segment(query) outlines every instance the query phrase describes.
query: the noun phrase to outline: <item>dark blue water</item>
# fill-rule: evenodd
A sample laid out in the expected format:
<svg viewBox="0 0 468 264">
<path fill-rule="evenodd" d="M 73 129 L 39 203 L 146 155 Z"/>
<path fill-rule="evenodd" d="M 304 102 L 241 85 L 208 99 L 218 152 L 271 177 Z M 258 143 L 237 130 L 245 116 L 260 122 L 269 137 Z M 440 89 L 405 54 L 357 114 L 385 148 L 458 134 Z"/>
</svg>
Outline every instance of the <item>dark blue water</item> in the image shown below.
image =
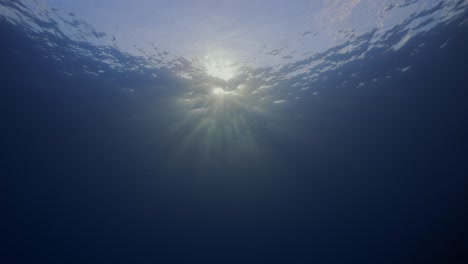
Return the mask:
<svg viewBox="0 0 468 264">
<path fill-rule="evenodd" d="M 258 112 L 240 109 L 225 103 L 221 115 L 213 118 L 214 127 L 224 127 L 224 132 L 193 132 L 202 120 L 188 118 L 183 106 L 173 103 L 191 83 L 177 78 L 168 70 L 161 69 L 157 80 L 149 78 L 147 74 L 107 70 L 105 75 L 76 74 L 83 64 L 99 69 L 107 66 L 65 50 L 61 51 L 67 60 L 57 61 L 43 57 L 52 53 L 42 47 L 41 40 L 33 39 L 20 27 L 1 20 L 0 63 L 0 146 L 2 263 L 400 263 L 468 263 L 468 105 L 465 100 L 468 96 L 468 26 L 459 26 L 466 16 L 416 36 L 398 51 L 386 52 L 377 49 L 364 59 L 348 63 L 333 72 L 325 72 L 326 80 L 317 84 L 321 100 L 311 95 L 303 100 Z M 410 64 L 412 69 L 387 79 L 388 69 Z M 121 54 L 121 60 L 131 63 L 134 58 Z M 252 109 L 257 103 L 247 100 L 245 104 Z M 229 132 L 234 123 L 240 129 L 235 133 Z M 359 72 L 357 79 L 344 79 L 354 73 Z M 366 82 L 366 86 L 355 88 L 360 82 Z M 67 44 L 66 38 L 55 42 Z M 420 50 L 416 55 L 410 55 L 416 48 Z M 74 75 L 62 74 L 65 69 Z M 441 48 L 448 38 L 448 46 Z M 382 81 L 372 82 L 378 76 Z"/>
</svg>

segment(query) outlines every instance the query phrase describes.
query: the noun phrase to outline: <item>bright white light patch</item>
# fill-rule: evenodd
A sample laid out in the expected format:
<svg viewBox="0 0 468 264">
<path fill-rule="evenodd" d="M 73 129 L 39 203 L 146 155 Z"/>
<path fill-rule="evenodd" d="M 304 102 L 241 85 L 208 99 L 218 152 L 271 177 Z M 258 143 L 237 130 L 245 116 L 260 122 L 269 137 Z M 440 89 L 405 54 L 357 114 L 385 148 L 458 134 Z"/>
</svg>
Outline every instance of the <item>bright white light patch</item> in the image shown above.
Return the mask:
<svg viewBox="0 0 468 264">
<path fill-rule="evenodd" d="M 226 66 L 219 64 L 213 64 L 208 67 L 207 66 L 207 71 L 208 75 L 221 79 L 225 81 L 229 80 L 230 79 L 234 76 L 234 70 Z"/>
<path fill-rule="evenodd" d="M 213 94 L 218 95 L 224 95 L 226 92 L 225 93 L 224 89 L 220 88 L 216 88 L 214 89 L 213 90 Z"/>
<path fill-rule="evenodd" d="M 232 62 L 225 54 L 221 53 L 215 53 L 205 57 L 204 67 L 205 65 L 206 72 L 209 76 L 221 79 L 227 81 L 234 77 L 236 69 L 234 67 Z"/>
</svg>

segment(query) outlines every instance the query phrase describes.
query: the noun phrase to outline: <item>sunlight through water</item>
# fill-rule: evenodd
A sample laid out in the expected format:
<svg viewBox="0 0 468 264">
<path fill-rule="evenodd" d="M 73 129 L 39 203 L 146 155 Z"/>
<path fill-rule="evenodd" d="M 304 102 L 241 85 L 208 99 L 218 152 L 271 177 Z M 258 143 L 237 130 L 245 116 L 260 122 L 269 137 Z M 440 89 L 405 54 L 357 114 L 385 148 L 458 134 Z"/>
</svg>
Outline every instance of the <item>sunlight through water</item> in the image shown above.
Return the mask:
<svg viewBox="0 0 468 264">
<path fill-rule="evenodd" d="M 222 80 L 227 81 L 231 79 L 235 76 L 236 71 L 235 67 L 235 63 L 231 61 L 232 60 L 226 58 L 222 55 L 218 55 L 214 56 L 210 55 L 211 56 L 207 56 L 206 61 L 204 66 L 208 75 L 212 77 L 221 79 Z"/>
<path fill-rule="evenodd" d="M 225 90 L 221 88 L 218 87 L 213 89 L 213 94 L 218 95 L 222 95 L 226 94 Z"/>
</svg>

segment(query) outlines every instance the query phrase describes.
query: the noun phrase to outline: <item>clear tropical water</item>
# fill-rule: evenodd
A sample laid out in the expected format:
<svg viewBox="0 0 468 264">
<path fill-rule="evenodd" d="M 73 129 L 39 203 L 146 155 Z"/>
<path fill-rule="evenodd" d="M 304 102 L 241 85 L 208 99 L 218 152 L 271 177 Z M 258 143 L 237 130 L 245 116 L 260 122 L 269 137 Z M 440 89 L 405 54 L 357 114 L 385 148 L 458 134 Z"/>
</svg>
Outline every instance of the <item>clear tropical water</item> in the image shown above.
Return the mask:
<svg viewBox="0 0 468 264">
<path fill-rule="evenodd" d="M 468 233 L 467 225 L 468 173 L 467 38 L 468 34 L 467 1 L 363 1 L 243 1 L 68 1 L 0 0 L 0 121 L 0 166 L 2 202 L 2 263 L 436 263 L 467 263 Z"/>
</svg>

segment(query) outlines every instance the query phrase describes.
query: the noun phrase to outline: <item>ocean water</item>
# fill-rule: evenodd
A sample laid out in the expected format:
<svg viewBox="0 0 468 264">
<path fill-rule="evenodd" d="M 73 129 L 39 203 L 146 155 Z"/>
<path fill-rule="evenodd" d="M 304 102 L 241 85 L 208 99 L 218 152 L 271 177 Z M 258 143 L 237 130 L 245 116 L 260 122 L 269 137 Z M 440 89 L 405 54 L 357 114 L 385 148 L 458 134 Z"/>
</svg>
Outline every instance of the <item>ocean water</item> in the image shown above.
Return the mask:
<svg viewBox="0 0 468 264">
<path fill-rule="evenodd" d="M 325 30 L 298 34 L 302 47 L 312 51 L 302 53 L 280 48 L 263 51 L 246 61 L 198 63 L 202 60 L 164 51 L 152 44 L 124 46 L 113 34 L 100 31 L 71 12 L 38 2 L 0 0 L 0 146 L 2 263 L 468 263 L 468 257 L 468 77 L 468 22 L 466 1 L 434 1 L 434 5 L 425 8 L 423 1 L 395 1 L 383 9 L 390 18 L 403 13 L 388 28 L 375 25 L 368 30 L 344 29 L 342 39 L 322 51 L 313 52 L 314 41 L 319 41 Z"/>
</svg>

